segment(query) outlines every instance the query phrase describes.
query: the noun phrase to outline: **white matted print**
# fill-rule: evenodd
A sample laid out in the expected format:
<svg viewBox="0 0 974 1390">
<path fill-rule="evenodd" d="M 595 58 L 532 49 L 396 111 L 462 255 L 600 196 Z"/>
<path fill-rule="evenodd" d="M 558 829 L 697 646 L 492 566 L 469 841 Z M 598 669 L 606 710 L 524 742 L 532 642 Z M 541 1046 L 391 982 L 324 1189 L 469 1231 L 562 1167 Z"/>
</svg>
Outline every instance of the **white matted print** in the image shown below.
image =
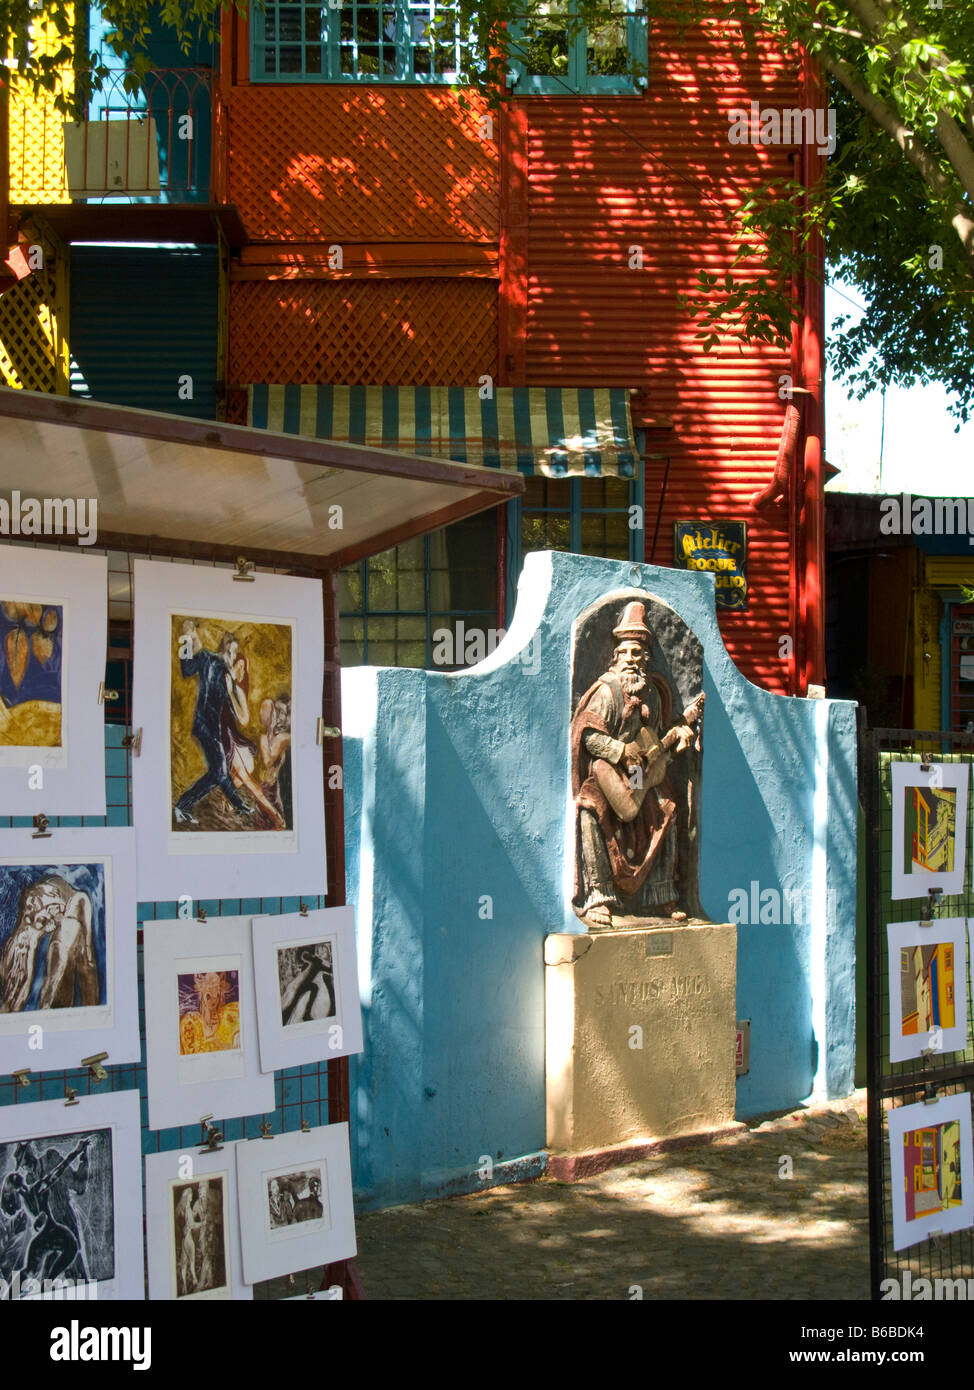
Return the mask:
<svg viewBox="0 0 974 1390">
<path fill-rule="evenodd" d="M 259 574 L 252 582 L 235 582 L 231 570 L 174 563 L 134 562 L 135 647 L 133 723 L 142 730 L 141 756 L 133 760 L 133 817 L 138 836 L 138 887 L 141 900 L 319 894 L 326 888 L 321 747 L 315 743 L 323 680 L 323 608 L 320 582 L 284 576 Z"/>
<path fill-rule="evenodd" d="M 99 687 L 104 679 L 107 648 L 107 559 L 103 556 L 83 556 L 26 547 L 0 546 L 0 804 L 5 815 L 105 815 L 104 706 L 99 700 Z"/>
<path fill-rule="evenodd" d="M 207 923 L 164 920 L 143 924 L 149 1126 L 154 1130 L 196 1123 L 206 1114 L 227 1117 L 269 1113 L 275 1109 L 274 1075 L 261 1075 L 258 1050 L 249 917 L 213 919 Z"/>
<path fill-rule="evenodd" d="M 84 1057 L 106 1051 L 109 1064 L 140 1061 L 136 948 L 135 845 L 132 829 L 55 829 L 48 838 L 34 839 L 29 829 L 6 831 L 0 840 L 0 1045 L 0 1074 L 29 1067 L 33 1072 L 76 1068 Z"/>
<path fill-rule="evenodd" d="M 349 906 L 298 913 L 253 918 L 253 948 L 262 1070 L 266 1072 L 361 1052 L 363 1045 L 355 944 L 354 909 Z"/>
<path fill-rule="evenodd" d="M 890 1149 L 891 1173 L 890 1190 L 893 1209 L 893 1246 L 897 1251 L 918 1243 L 936 1232 L 945 1234 L 974 1226 L 974 1156 L 970 1093 L 964 1092 L 929 1102 L 894 1108 L 888 1112 L 887 1126 Z"/>
<path fill-rule="evenodd" d="M 887 924 L 890 1015 L 890 1061 L 897 1062 L 919 1057 L 928 1049 L 935 1053 L 962 1050 L 966 1047 L 967 1019 L 967 932 L 964 918 L 947 918 L 924 922 L 908 922 Z"/>
<path fill-rule="evenodd" d="M 356 1250 L 351 1178 L 348 1123 L 339 1123 L 258 1140 L 239 1142 L 236 1153 L 244 1276 L 250 1284 L 355 1256 Z"/>
<path fill-rule="evenodd" d="M 892 822 L 892 899 L 925 898 L 930 888 L 939 888 L 945 897 L 963 893 L 966 858 L 967 803 L 969 771 L 967 763 L 931 762 L 925 772 L 919 762 L 893 761 L 891 766 Z"/>
<path fill-rule="evenodd" d="M 176 1150 L 145 1156 L 149 1299 L 188 1302 L 253 1298 L 252 1287 L 243 1282 L 236 1183 L 235 1145 L 230 1144 L 215 1152 L 200 1151 L 198 1145 L 183 1152 Z"/>
<path fill-rule="evenodd" d="M 0 1286 L 8 1297 L 44 1296 L 45 1289 L 66 1296 L 103 1299 L 142 1299 L 144 1295 L 139 1092 L 133 1090 L 83 1098 L 75 1105 L 49 1101 L 0 1108 Z"/>
</svg>

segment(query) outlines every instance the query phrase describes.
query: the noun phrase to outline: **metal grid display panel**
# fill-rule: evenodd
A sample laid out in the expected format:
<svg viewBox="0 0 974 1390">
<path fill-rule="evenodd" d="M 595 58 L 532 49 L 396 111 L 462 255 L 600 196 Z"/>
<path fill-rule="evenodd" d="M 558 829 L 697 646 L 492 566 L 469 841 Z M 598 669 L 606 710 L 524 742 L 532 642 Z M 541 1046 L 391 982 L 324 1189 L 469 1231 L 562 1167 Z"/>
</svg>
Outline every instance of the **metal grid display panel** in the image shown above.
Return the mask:
<svg viewBox="0 0 974 1390">
<path fill-rule="evenodd" d="M 99 1084 L 86 1068 L 31 1073 L 26 1089 L 10 1076 L 0 1076 L 0 1106 L 29 1105 L 37 1101 L 65 1099 L 70 1087 L 83 1104 L 65 1113 L 84 1117 L 83 1098 L 88 1095 L 136 1089 L 140 1092 L 143 1153 L 200 1149 L 202 1129 L 198 1123 L 155 1131 L 148 1127 L 142 932 L 144 922 L 177 919 L 177 903 L 160 901 L 137 904 L 139 1014 L 141 1051 L 140 1063 L 112 1066 L 110 1057 L 105 1065 L 109 1078 Z M 118 721 L 118 706 L 131 707 L 131 642 L 133 615 L 131 580 L 133 553 L 99 550 L 87 552 L 109 556 L 109 671 L 125 677 L 115 685 L 119 700 L 106 705 L 106 815 L 102 817 L 51 817 L 49 827 L 120 827 L 132 825 L 131 752 L 121 745 L 129 726 Z M 342 1062 L 322 1062 L 276 1072 L 274 1111 L 247 1117 L 213 1117 L 226 1142 L 260 1137 L 262 1122 L 270 1122 L 272 1135 L 299 1130 L 304 1121 L 312 1128 L 347 1117 L 346 1089 L 341 1076 Z M 344 872 L 329 879 L 332 887 L 327 897 L 280 897 L 202 900 L 196 904 L 209 918 L 299 912 L 302 900 L 310 910 L 344 901 Z M 326 662 L 325 717 L 335 714 L 337 674 Z M 255 1285 L 255 1297 L 286 1296 L 287 1281 L 277 1281 L 272 1285 Z M 0 829 L 32 827 L 27 817 L 0 817 Z M 325 578 L 325 614 L 330 611 L 334 585 Z M 327 862 L 330 876 L 337 855 L 331 846 Z M 326 646 L 332 624 L 326 620 Z M 329 827 L 335 823 L 325 810 Z M 333 1280 L 339 1267 L 331 1266 Z M 72 545 L 56 548 L 75 551 Z"/>
<path fill-rule="evenodd" d="M 863 732 L 861 740 L 862 785 L 867 822 L 867 1049 L 871 1273 L 873 1298 L 882 1298 L 881 1281 L 896 1279 L 902 1296 L 909 1279 L 914 1290 L 921 1279 L 930 1281 L 974 1278 L 974 1227 L 923 1241 L 899 1251 L 893 1249 L 893 1200 L 888 1119 L 893 1108 L 924 1101 L 925 1096 L 945 1096 L 974 1091 L 974 1030 L 970 950 L 965 937 L 964 962 L 955 962 L 955 980 L 965 979 L 968 997 L 968 1022 L 965 1048 L 901 1062 L 890 1062 L 891 1009 L 887 933 L 888 924 L 923 920 L 928 909 L 933 920 L 974 916 L 974 890 L 971 859 L 974 828 L 974 785 L 969 786 L 965 822 L 956 826 L 956 839 L 967 836 L 964 893 L 929 903 L 922 898 L 892 900 L 893 818 L 890 768 L 894 762 L 974 763 L 974 743 L 970 735 L 881 729 Z"/>
</svg>

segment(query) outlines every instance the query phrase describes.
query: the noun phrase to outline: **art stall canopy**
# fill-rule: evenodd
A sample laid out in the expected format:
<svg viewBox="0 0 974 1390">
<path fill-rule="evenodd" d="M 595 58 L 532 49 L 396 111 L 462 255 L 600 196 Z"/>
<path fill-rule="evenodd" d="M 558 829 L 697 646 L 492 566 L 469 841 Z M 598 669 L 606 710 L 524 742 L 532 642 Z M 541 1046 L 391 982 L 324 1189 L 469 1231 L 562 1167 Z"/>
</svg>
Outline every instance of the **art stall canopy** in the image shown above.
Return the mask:
<svg viewBox="0 0 974 1390">
<path fill-rule="evenodd" d="M 205 547 L 209 555 L 245 555 L 258 563 L 341 566 L 520 495 L 525 485 L 518 473 L 263 429 L 243 427 L 11 389 L 0 389 L 0 488 L 21 487 L 27 478 L 34 496 L 97 498 L 98 541 L 141 550 L 149 543 L 174 555 Z"/>
</svg>

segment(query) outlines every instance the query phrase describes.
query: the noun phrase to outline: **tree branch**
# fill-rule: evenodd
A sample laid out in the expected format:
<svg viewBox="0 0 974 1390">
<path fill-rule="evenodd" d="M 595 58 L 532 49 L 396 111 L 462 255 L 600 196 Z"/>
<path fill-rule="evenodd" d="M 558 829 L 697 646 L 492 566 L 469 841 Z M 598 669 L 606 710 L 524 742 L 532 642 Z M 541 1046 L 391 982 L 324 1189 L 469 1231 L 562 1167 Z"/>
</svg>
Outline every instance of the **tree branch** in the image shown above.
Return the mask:
<svg viewBox="0 0 974 1390">
<path fill-rule="evenodd" d="M 974 201 L 974 153 L 954 119 L 948 111 L 942 110 L 937 115 L 935 128 L 938 141 L 958 175 L 969 197 Z"/>
<path fill-rule="evenodd" d="M 891 21 L 894 16 L 894 7 L 890 0 L 847 0 L 843 0 L 847 7 L 875 37 L 889 37 L 884 32 L 885 26 L 884 21 Z M 963 103 L 964 121 L 970 135 L 974 137 L 974 95 L 965 97 L 965 90 L 961 89 L 955 79 L 948 78 Z M 901 9 L 895 13 L 905 21 L 907 32 L 912 40 L 924 40 L 927 36 L 920 29 L 907 11 Z M 902 44 L 891 45 L 891 53 L 902 62 Z M 961 168 L 940 139 L 941 143 L 955 167 L 961 174 Z M 945 66 L 944 61 L 937 59 L 933 66 L 943 73 Z M 970 190 L 967 177 L 964 177 L 965 186 Z"/>
<path fill-rule="evenodd" d="M 868 89 L 845 63 L 824 51 L 819 55 L 823 67 L 842 84 L 853 98 L 880 127 L 893 139 L 933 193 L 948 203 L 951 214 L 951 222 L 969 256 L 974 260 L 974 220 L 934 155 L 921 144 L 897 111 Z"/>
</svg>

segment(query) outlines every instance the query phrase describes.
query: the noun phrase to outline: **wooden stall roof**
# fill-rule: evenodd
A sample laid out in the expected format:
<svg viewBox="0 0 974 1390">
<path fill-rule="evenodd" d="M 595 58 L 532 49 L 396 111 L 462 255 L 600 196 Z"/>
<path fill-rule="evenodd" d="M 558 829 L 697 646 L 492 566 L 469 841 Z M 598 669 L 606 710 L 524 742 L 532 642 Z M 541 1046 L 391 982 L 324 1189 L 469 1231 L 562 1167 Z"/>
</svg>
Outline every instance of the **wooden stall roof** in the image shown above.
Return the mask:
<svg viewBox="0 0 974 1390">
<path fill-rule="evenodd" d="M 203 549 L 214 558 L 246 557 L 262 564 L 331 568 L 377 553 L 405 540 L 509 500 L 524 490 L 519 474 L 354 445 L 0 387 L 0 494 L 25 498 L 97 499 L 97 544 L 192 555 Z M 57 534 L 36 538 L 57 541 Z"/>
</svg>

